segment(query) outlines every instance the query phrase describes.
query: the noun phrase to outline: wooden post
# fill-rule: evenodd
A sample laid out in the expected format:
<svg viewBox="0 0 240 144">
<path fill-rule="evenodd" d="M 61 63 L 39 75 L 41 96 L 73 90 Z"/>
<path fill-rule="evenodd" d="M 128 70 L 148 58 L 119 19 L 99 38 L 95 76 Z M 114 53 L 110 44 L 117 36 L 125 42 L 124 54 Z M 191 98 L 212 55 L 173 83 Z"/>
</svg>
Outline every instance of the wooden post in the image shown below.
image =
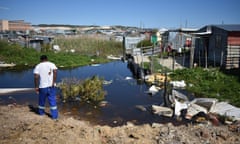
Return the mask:
<svg viewBox="0 0 240 144">
<path fill-rule="evenodd" d="M 156 44 L 153 44 L 151 58 L 151 72 L 152 74 L 154 70 L 153 61 L 154 48 L 154 45 Z"/>
<path fill-rule="evenodd" d="M 175 54 L 172 50 L 173 59 L 172 64 L 172 69 L 174 72 L 175 66 Z"/>
<path fill-rule="evenodd" d="M 123 36 L 122 46 L 123 48 L 123 57 L 125 60 L 126 53 L 125 40 L 125 36 Z"/>
<path fill-rule="evenodd" d="M 167 84 L 167 74 L 165 70 L 165 74 L 164 87 L 164 106 L 169 107 L 170 107 L 169 96 L 168 98 Z"/>
<path fill-rule="evenodd" d="M 189 65 L 190 63 L 190 68 L 194 67 L 193 66 L 194 56 L 194 50 L 195 44 L 193 43 L 195 43 L 193 39 L 194 38 L 190 38 L 192 39 L 192 44 L 190 48 L 190 61 Z"/>
<path fill-rule="evenodd" d="M 185 52 L 186 50 L 184 45 L 183 54 L 183 60 L 182 65 L 185 66 Z"/>
<path fill-rule="evenodd" d="M 208 66 L 207 55 L 207 46 L 205 44 L 205 68 L 209 67 Z"/>
</svg>

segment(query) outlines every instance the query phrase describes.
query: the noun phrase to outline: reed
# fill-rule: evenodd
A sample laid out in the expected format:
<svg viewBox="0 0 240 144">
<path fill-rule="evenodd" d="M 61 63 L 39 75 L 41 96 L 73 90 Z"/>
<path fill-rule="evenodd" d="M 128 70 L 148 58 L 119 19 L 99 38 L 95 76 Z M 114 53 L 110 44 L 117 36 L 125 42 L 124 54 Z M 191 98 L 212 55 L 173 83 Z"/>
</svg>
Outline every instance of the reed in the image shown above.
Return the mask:
<svg viewBox="0 0 240 144">
<path fill-rule="evenodd" d="M 72 50 L 75 50 L 75 52 L 84 55 L 94 55 L 101 56 L 114 55 L 118 56 L 122 54 L 123 53 L 122 50 L 123 50 L 121 42 L 117 42 L 113 40 L 103 39 L 102 37 L 84 36 L 78 36 L 76 37 L 56 37 L 54 43 L 55 44 L 59 45 L 62 51 L 69 52 Z"/>
<path fill-rule="evenodd" d="M 96 104 L 105 99 L 106 92 L 104 91 L 103 86 L 103 79 L 97 76 L 92 76 L 94 77 L 87 78 L 83 80 L 79 80 L 75 78 L 64 78 L 60 84 L 57 86 L 60 88 L 63 101 L 75 100 L 79 98 L 80 98 L 81 101 L 85 102 L 92 103 Z"/>
</svg>

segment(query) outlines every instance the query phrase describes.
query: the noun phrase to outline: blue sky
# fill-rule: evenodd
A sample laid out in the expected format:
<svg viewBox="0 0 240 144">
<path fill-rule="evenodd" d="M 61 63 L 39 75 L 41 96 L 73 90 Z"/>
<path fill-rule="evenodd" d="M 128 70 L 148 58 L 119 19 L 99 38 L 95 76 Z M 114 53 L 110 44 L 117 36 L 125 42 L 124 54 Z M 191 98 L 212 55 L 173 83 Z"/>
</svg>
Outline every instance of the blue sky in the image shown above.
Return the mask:
<svg viewBox="0 0 240 144">
<path fill-rule="evenodd" d="M 0 19 L 15 20 L 24 20 L 33 24 L 61 24 L 84 25 L 100 25 L 98 26 L 115 25 L 132 26 L 148 28 L 177 28 L 187 26 L 187 27 L 198 28 L 210 24 L 240 24 L 240 0 L 0 0 Z"/>
</svg>

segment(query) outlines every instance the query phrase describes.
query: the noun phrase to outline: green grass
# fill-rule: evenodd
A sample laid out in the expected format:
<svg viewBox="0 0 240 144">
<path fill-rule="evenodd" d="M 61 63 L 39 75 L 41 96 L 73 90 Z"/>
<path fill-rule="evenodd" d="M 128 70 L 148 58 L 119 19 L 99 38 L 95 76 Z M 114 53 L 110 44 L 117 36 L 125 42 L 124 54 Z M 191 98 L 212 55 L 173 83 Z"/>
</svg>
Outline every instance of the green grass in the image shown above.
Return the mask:
<svg viewBox="0 0 240 144">
<path fill-rule="evenodd" d="M 216 98 L 221 101 L 226 101 L 236 106 L 240 107 L 240 82 L 239 71 L 236 71 L 233 75 L 229 72 L 225 72 L 221 71 L 217 68 L 213 68 L 205 69 L 198 67 L 199 68 L 187 69 L 180 69 L 173 71 L 167 68 L 160 65 L 158 61 L 158 57 L 153 57 L 153 60 L 154 72 L 171 72 L 170 76 L 172 80 L 184 80 L 187 84 L 187 90 L 192 93 L 197 97 Z M 146 68 L 150 68 L 150 63 L 144 63 L 144 67 Z"/>
<path fill-rule="evenodd" d="M 196 68 L 192 69 L 175 70 L 170 76 L 173 80 L 184 80 L 188 84 L 187 89 L 189 91 L 194 93 L 197 97 L 201 97 L 216 98 L 220 100 L 221 101 L 226 101 L 236 106 L 240 106 L 240 84 L 237 76 L 227 75 L 217 69 L 211 69 Z"/>
<path fill-rule="evenodd" d="M 27 64 L 31 66 L 32 65 L 36 64 L 36 62 L 39 62 L 39 58 L 40 54 L 33 49 L 28 48 L 30 49 L 22 48 L 21 46 L 14 44 L 10 44 L 6 42 L 2 41 L 0 41 L 0 61 L 4 61 L 6 63 L 14 63 L 20 65 L 25 65 Z"/>
<path fill-rule="evenodd" d="M 118 55 L 122 54 L 122 49 L 118 42 L 113 42 L 115 41 L 107 42 L 103 41 L 101 42 L 106 43 L 106 47 L 100 48 L 101 52 L 99 56 L 96 56 L 96 47 L 94 47 L 96 40 L 91 43 L 91 41 L 84 38 L 80 39 L 80 38 L 76 40 L 68 39 L 64 40 L 62 38 L 61 42 L 66 44 L 66 47 L 60 46 L 62 50 L 61 52 L 55 53 L 51 51 L 45 52 L 38 52 L 35 50 L 31 48 L 26 48 L 19 46 L 21 45 L 7 43 L 6 41 L 0 41 L 0 61 L 4 61 L 6 63 L 13 63 L 17 64 L 18 67 L 32 67 L 39 63 L 39 59 L 40 55 L 45 54 L 48 56 L 49 60 L 53 62 L 59 67 L 71 68 L 72 67 L 82 66 L 94 63 L 102 63 L 109 62 L 109 60 L 105 57 L 110 54 L 114 55 Z M 89 46 L 84 48 L 81 46 L 81 49 L 78 48 L 79 46 L 83 41 L 84 39 L 85 41 L 86 45 L 82 45 L 85 46 Z M 75 53 L 67 52 L 64 50 L 69 50 L 73 48 L 77 48 Z"/>
</svg>

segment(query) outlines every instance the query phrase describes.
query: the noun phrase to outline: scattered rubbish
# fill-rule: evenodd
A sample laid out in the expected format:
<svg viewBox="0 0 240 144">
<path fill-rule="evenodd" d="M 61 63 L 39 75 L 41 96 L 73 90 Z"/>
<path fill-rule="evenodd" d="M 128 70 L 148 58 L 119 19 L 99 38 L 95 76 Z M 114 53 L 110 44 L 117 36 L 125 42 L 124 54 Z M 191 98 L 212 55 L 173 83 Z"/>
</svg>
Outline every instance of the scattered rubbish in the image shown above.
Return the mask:
<svg viewBox="0 0 240 144">
<path fill-rule="evenodd" d="M 71 49 L 70 51 L 71 53 L 75 53 L 75 49 Z"/>
<path fill-rule="evenodd" d="M 147 110 L 144 106 L 140 105 L 136 105 L 135 107 L 140 110 L 143 111 L 147 111 Z"/>
<path fill-rule="evenodd" d="M 197 98 L 190 102 L 188 106 L 186 118 L 190 119 L 195 115 L 196 115 L 200 112 L 202 112 L 208 115 L 208 120 L 209 120 L 213 123 L 217 124 L 219 120 L 218 119 L 217 117 L 212 114 L 214 114 L 226 117 L 228 118 L 228 120 L 234 121 L 238 120 L 239 122 L 240 118 L 240 108 L 238 108 L 229 104 L 226 102 L 218 102 L 218 100 L 214 98 Z M 229 123 L 226 118 L 225 122 Z"/>
<path fill-rule="evenodd" d="M 163 116 L 172 117 L 173 115 L 173 110 L 169 107 L 174 107 L 174 115 L 178 117 L 178 118 L 182 118 L 186 120 L 190 120 L 193 122 L 202 123 L 211 121 L 210 122 L 214 125 L 219 125 L 222 120 L 223 116 L 224 117 L 224 123 L 226 123 L 230 124 L 234 121 L 239 121 L 240 119 L 240 108 L 234 106 L 226 102 L 218 102 L 218 99 L 214 98 L 196 98 L 191 101 L 189 101 L 188 97 L 181 92 L 181 89 L 172 89 L 172 93 L 168 95 L 170 101 L 171 99 L 172 105 L 168 107 L 164 107 L 155 105 L 152 105 L 152 109 L 154 114 L 163 115 Z M 179 88 L 180 87 L 185 87 L 186 85 L 184 81 L 176 81 L 172 82 L 172 84 Z M 157 88 L 153 85 L 148 91 L 154 93 L 158 92 L 158 88 Z"/>
<path fill-rule="evenodd" d="M 91 66 L 95 66 L 96 67 L 101 65 L 99 64 L 91 64 Z"/>
<path fill-rule="evenodd" d="M 114 81 L 112 80 L 109 81 L 105 80 L 103 82 L 104 85 L 108 85 L 112 83 Z"/>
<path fill-rule="evenodd" d="M 0 94 L 10 93 L 20 91 L 30 91 L 35 89 L 33 88 L 0 88 Z"/>
<path fill-rule="evenodd" d="M 217 103 L 219 101 L 215 98 L 196 98 L 190 102 L 192 103 L 190 104 L 194 104 L 193 103 L 198 105 L 204 108 L 208 111 L 210 111 L 211 107 Z"/>
<path fill-rule="evenodd" d="M 154 95 L 162 88 L 157 87 L 154 85 L 152 85 L 147 92 L 149 94 Z"/>
<path fill-rule="evenodd" d="M 186 86 L 186 84 L 184 80 L 180 80 L 182 81 L 171 81 L 170 84 L 172 84 L 174 88 L 185 88 Z"/>
<path fill-rule="evenodd" d="M 60 45 L 53 45 L 53 50 L 56 51 L 60 51 L 61 50 L 59 46 Z"/>
<path fill-rule="evenodd" d="M 117 57 L 112 55 L 107 56 L 108 59 L 113 60 L 121 60 L 121 57 Z"/>
<path fill-rule="evenodd" d="M 13 63 L 8 64 L 6 63 L 2 63 L 1 62 L 0 67 L 13 67 L 17 65 Z"/>
<path fill-rule="evenodd" d="M 189 104 L 187 111 L 186 117 L 187 119 L 191 119 L 192 117 L 200 112 L 208 113 L 206 112 L 208 112 L 206 108 L 200 106 L 194 103 L 190 103 L 192 104 Z"/>
<path fill-rule="evenodd" d="M 184 109 L 187 109 L 188 107 L 188 103 L 186 102 L 179 102 L 179 101 L 175 99 L 175 107 L 174 112 L 176 116 L 180 116 L 181 115 L 181 111 Z"/>
<path fill-rule="evenodd" d="M 180 91 L 175 89 L 174 90 L 173 88 L 172 93 L 173 98 L 175 98 L 181 101 L 189 101 L 187 96 Z"/>
<path fill-rule="evenodd" d="M 126 77 L 125 80 L 130 80 L 134 78 L 131 77 Z"/>
<path fill-rule="evenodd" d="M 106 101 L 101 101 L 99 104 L 99 106 L 104 107 L 109 103 Z"/>
<path fill-rule="evenodd" d="M 218 100 L 214 98 L 196 98 L 190 102 L 188 106 L 188 109 L 186 117 L 189 119 L 193 117 L 195 115 L 200 112 L 204 112 L 206 115 L 210 110 L 211 108 Z"/>
<path fill-rule="evenodd" d="M 156 73 L 149 75 L 145 76 L 145 80 L 147 83 L 156 84 L 154 83 L 160 84 L 160 85 L 164 83 L 165 79 L 165 76 L 161 73 Z M 168 80 L 170 80 L 169 77 Z"/>
<path fill-rule="evenodd" d="M 229 117 L 231 117 L 232 120 L 240 120 L 240 108 L 238 108 L 229 104 L 226 102 L 217 102 L 219 103 L 215 103 L 211 108 L 209 112 L 213 113 L 217 113 L 217 114 Z"/>
<path fill-rule="evenodd" d="M 157 105 L 152 105 L 152 109 L 154 114 L 162 115 L 168 117 L 172 117 L 173 115 L 173 110 L 171 108 L 159 106 Z"/>
</svg>

